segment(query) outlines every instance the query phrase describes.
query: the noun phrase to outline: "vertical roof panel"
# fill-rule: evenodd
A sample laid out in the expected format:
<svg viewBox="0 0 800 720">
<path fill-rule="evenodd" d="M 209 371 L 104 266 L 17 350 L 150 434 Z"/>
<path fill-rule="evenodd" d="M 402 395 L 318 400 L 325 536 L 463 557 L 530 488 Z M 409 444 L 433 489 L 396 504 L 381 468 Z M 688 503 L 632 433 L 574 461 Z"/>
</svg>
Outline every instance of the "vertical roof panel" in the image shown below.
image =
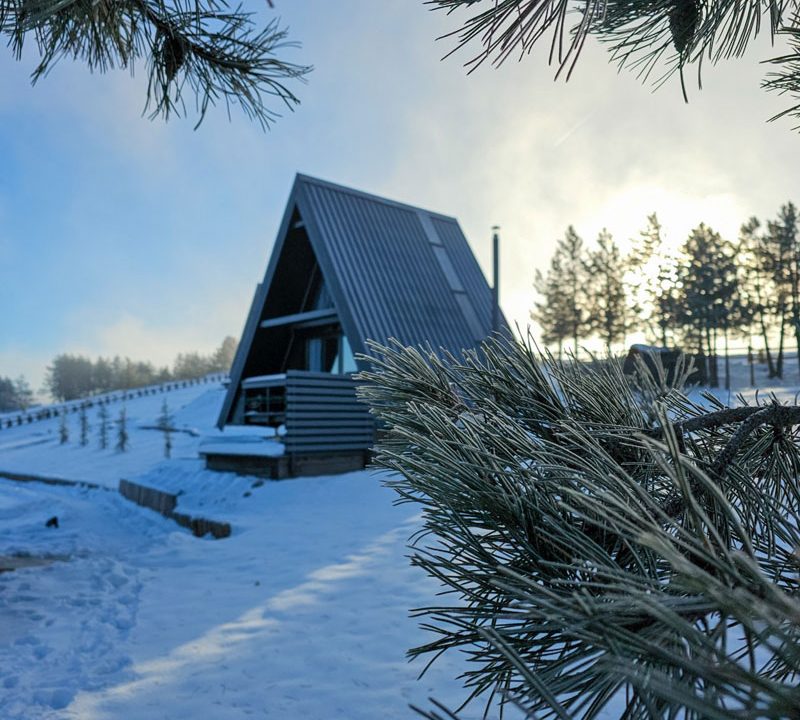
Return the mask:
<svg viewBox="0 0 800 720">
<path fill-rule="evenodd" d="M 491 331 L 491 292 L 457 222 L 451 218 L 302 175 L 296 181 L 303 189 L 303 216 L 315 216 L 319 232 L 311 234 L 312 245 L 325 247 L 318 255 L 328 255 L 328 272 L 337 275 L 345 303 L 349 305 L 361 340 L 374 339 L 382 342 L 393 336 L 405 344 L 428 344 L 455 352 L 476 344 L 476 317 L 483 337 Z M 453 293 L 462 287 L 475 313 L 465 311 L 464 298 L 456 298 Z M 432 243 L 441 243 L 443 258 L 437 259 Z"/>
</svg>

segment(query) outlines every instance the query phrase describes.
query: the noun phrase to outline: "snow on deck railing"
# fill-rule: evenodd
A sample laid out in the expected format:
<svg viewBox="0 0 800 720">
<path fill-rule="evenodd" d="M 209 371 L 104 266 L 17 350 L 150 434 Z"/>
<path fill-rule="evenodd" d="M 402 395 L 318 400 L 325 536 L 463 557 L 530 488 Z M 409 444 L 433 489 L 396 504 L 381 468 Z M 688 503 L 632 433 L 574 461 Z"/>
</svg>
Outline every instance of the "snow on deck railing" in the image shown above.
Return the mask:
<svg viewBox="0 0 800 720">
<path fill-rule="evenodd" d="M 198 378 L 174 380 L 159 384 L 146 386 L 130 389 L 113 391 L 84 398 L 43 406 L 37 406 L 26 411 L 14 411 L 0 414 L 0 430 L 48 419 L 59 417 L 61 414 L 79 412 L 82 407 L 90 407 L 109 404 L 137 398 L 186 388 L 191 386 L 213 382 L 225 383 L 229 376 L 225 373 L 211 373 Z"/>
</svg>

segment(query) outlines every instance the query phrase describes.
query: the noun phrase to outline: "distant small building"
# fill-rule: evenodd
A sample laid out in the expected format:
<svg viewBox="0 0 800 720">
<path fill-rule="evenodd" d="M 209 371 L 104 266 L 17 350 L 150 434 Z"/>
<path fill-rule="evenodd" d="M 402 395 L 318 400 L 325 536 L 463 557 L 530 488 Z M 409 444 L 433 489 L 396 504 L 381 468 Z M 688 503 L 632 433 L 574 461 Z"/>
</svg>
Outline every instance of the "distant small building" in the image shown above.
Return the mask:
<svg viewBox="0 0 800 720">
<path fill-rule="evenodd" d="M 671 348 L 638 344 L 633 344 L 630 348 L 623 365 L 623 373 L 633 375 L 637 369 L 637 357 L 641 359 L 647 369 L 654 378 L 659 378 L 658 362 L 663 370 L 665 379 L 669 382 L 674 381 L 679 361 L 683 363 L 694 362 L 694 369 L 687 379 L 690 384 L 704 384 L 706 380 L 706 365 L 704 356 L 687 354 L 678 348 Z"/>
<path fill-rule="evenodd" d="M 218 421 L 219 427 L 247 425 L 280 428 L 285 452 L 281 460 L 271 459 L 273 477 L 362 466 L 373 441 L 374 426 L 365 406 L 356 400 L 352 373 L 366 366 L 356 355 L 367 352 L 367 339 L 384 343 L 393 338 L 406 345 L 440 348 L 456 353 L 476 346 L 492 332 L 493 295 L 456 219 L 299 174 L 295 180 L 263 282 L 258 286 L 231 371 L 230 383 Z M 252 455 L 248 460 L 206 452 L 209 468 L 254 470 L 264 460 Z M 502 330 L 509 329 L 501 314 Z"/>
</svg>

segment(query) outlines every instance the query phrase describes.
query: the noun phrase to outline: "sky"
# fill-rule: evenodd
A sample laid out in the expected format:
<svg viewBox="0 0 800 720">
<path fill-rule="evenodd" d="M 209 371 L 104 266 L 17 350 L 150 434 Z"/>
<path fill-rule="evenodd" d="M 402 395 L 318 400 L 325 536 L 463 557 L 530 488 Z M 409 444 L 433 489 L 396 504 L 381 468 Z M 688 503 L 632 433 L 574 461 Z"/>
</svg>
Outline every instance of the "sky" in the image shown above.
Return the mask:
<svg viewBox="0 0 800 720">
<path fill-rule="evenodd" d="M 306 84 L 292 86 L 303 102 L 265 133 L 233 108 L 230 122 L 224 108 L 213 109 L 196 132 L 194 116 L 165 122 L 144 117 L 145 72 L 92 74 L 82 64 L 64 60 L 33 88 L 29 79 L 36 60 L 30 48 L 18 63 L 6 49 L 0 57 L 0 377 L 24 374 L 36 389 L 41 386 L 47 364 L 60 352 L 124 356 L 170 365 L 178 352 L 213 350 L 226 335 L 239 336 L 256 284 L 262 278 L 295 173 L 301 172 L 457 217 L 488 277 L 491 267 L 491 226 L 501 226 L 501 303 L 508 319 L 525 327 L 535 298 L 532 284 L 536 269 L 545 270 L 556 242 L 570 223 L 590 243 L 604 226 L 623 244 L 645 225 L 647 213 L 658 212 L 670 243 L 677 245 L 702 220 L 731 239 L 748 216 L 771 217 L 789 199 L 800 202 L 800 137 L 791 120 L 765 122 L 791 101 L 759 89 L 767 68 L 759 62 L 779 52 L 759 40 L 745 58 L 705 69 L 702 92 L 689 83 L 690 104 L 684 104 L 677 77 L 658 90 L 610 64 L 606 49 L 590 42 L 569 82 L 555 81 L 542 49 L 524 60 L 466 74 L 467 51 L 442 60 L 454 42 L 435 39 L 458 26 L 458 19 L 430 11 L 420 0 L 275 0 L 276 12 L 302 47 L 284 51 L 284 58 L 315 66 Z"/>
</svg>

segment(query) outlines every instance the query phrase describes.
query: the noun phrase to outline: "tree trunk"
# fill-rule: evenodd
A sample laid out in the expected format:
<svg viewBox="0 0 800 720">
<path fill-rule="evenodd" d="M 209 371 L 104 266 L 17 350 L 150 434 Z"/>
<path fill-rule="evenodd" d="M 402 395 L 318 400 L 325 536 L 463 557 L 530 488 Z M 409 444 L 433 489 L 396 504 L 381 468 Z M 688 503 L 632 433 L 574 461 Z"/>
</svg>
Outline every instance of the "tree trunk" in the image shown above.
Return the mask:
<svg viewBox="0 0 800 720">
<path fill-rule="evenodd" d="M 784 348 L 786 311 L 784 307 L 781 313 L 778 356 L 777 358 L 775 372 L 776 377 L 783 379 Z"/>
<path fill-rule="evenodd" d="M 798 372 L 800 375 L 800 289 L 798 286 L 800 282 L 800 267 L 798 267 L 798 258 L 796 248 L 792 248 L 793 256 L 791 275 L 791 301 L 792 299 L 791 313 L 795 339 L 797 350 Z"/>
<path fill-rule="evenodd" d="M 725 389 L 730 391 L 731 387 L 730 378 L 730 369 L 729 346 L 728 330 L 727 325 L 724 329 L 724 336 L 725 358 Z"/>
<path fill-rule="evenodd" d="M 798 371 L 799 376 L 800 374 L 800 318 L 795 316 L 794 321 L 794 331 L 797 351 Z"/>
<path fill-rule="evenodd" d="M 711 323 L 706 322 L 706 350 L 705 354 L 706 358 L 706 366 L 707 370 L 706 375 L 708 384 L 712 387 L 717 387 L 717 374 L 713 355 L 714 351 L 711 346 Z"/>
<path fill-rule="evenodd" d="M 712 372 L 712 387 L 719 388 L 719 372 L 718 363 L 717 340 L 717 328 L 715 324 L 712 328 L 712 345 L 711 350 Z"/>
<path fill-rule="evenodd" d="M 768 368 L 768 377 L 771 378 L 775 377 L 775 369 L 771 352 L 769 346 L 766 325 L 764 320 L 763 311 L 759 313 L 760 321 L 761 333 L 764 344 L 765 352 Z"/>
</svg>

